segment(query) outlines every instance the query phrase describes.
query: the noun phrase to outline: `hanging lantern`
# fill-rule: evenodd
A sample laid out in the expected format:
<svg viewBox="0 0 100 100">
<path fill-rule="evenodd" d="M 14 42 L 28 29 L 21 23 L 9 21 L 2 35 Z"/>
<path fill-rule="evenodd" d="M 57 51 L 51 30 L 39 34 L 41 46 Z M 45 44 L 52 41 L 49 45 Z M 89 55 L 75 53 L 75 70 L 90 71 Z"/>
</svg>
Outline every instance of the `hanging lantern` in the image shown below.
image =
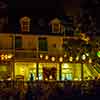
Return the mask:
<svg viewBox="0 0 100 100">
<path fill-rule="evenodd" d="M 64 54 L 64 57 L 67 57 L 67 54 Z"/>
<path fill-rule="evenodd" d="M 72 62 L 73 61 L 73 57 L 69 57 L 69 61 Z"/>
<path fill-rule="evenodd" d="M 61 62 L 63 62 L 63 57 L 60 57 L 59 60 Z"/>
<path fill-rule="evenodd" d="M 12 54 L 8 54 L 8 59 L 10 59 L 14 56 Z"/>
<path fill-rule="evenodd" d="M 40 54 L 40 58 L 43 58 L 43 54 Z"/>
<path fill-rule="evenodd" d="M 79 56 L 77 56 L 76 59 L 77 62 L 79 60 Z"/>
<path fill-rule="evenodd" d="M 45 57 L 45 58 L 47 61 L 49 57 L 48 56 L 47 54 Z"/>
<path fill-rule="evenodd" d="M 3 57 L 7 60 L 8 59 L 8 55 L 7 54 Z"/>
<path fill-rule="evenodd" d="M 89 53 L 86 53 L 86 56 L 89 56 Z"/>
<path fill-rule="evenodd" d="M 90 57 L 89 59 L 89 63 L 92 63 L 92 59 Z"/>
<path fill-rule="evenodd" d="M 85 60 L 86 59 L 86 55 L 84 53 L 82 56 L 82 60 Z"/>
<path fill-rule="evenodd" d="M 1 60 L 4 60 L 5 59 L 5 55 L 2 54 L 1 56 Z"/>
<path fill-rule="evenodd" d="M 52 57 L 51 60 L 54 61 L 55 61 L 55 57 Z"/>
</svg>

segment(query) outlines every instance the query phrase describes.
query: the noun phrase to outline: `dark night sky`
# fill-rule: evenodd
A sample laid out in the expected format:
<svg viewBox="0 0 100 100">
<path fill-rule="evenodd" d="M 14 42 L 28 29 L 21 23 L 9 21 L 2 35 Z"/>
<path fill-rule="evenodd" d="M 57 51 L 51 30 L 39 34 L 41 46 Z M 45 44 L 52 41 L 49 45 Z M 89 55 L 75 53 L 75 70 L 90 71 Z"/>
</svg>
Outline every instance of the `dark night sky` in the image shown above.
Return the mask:
<svg viewBox="0 0 100 100">
<path fill-rule="evenodd" d="M 12 11 L 14 15 L 14 12 L 16 12 L 15 14 L 24 14 L 28 13 L 26 14 L 39 15 L 55 15 L 53 16 L 58 15 L 62 15 L 67 12 L 69 11 L 73 12 L 77 12 L 79 13 L 80 4 L 80 0 L 12 0 L 12 2 L 10 2 L 9 7 L 12 9 L 9 11 Z"/>
</svg>

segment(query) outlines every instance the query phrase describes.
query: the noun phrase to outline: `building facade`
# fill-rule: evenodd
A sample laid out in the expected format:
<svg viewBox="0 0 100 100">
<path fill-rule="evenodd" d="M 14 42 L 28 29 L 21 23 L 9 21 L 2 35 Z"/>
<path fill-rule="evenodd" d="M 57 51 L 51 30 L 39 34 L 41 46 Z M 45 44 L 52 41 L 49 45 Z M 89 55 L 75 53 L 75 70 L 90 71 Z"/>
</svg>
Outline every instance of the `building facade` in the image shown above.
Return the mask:
<svg viewBox="0 0 100 100">
<path fill-rule="evenodd" d="M 83 34 L 79 36 L 73 36 L 45 35 L 38 35 L 28 34 L 27 32 L 31 31 L 30 30 L 30 19 L 27 17 L 25 17 L 20 20 L 21 28 L 21 32 L 20 34 L 16 33 L 15 34 L 11 33 L 1 33 L 0 36 L 0 79 L 3 80 L 7 79 L 20 80 L 28 81 L 31 80 L 85 80 L 94 79 L 94 78 L 99 76 L 99 71 L 96 70 L 92 64 L 92 60 L 91 53 L 88 51 L 92 48 L 88 45 L 91 44 L 89 37 L 85 37 Z M 54 34 L 56 32 L 57 34 L 65 32 L 65 28 L 61 22 L 57 18 L 49 23 Z M 92 52 L 92 56 L 95 56 L 94 52 Z M 96 45 L 94 44 L 92 43 L 92 45 Z"/>
</svg>

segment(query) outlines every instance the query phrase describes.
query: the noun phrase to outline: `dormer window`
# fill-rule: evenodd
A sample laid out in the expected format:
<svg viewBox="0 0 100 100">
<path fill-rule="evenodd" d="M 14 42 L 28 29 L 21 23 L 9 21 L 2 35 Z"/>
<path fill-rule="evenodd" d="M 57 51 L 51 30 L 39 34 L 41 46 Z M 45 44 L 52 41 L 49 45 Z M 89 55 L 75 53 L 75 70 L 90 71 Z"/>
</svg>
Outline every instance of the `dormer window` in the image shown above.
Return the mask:
<svg viewBox="0 0 100 100">
<path fill-rule="evenodd" d="M 30 18 L 26 16 L 24 18 L 23 16 L 20 20 L 21 30 L 21 32 L 30 32 Z"/>
<path fill-rule="evenodd" d="M 59 33 L 60 31 L 60 24 L 54 24 L 53 29 L 54 34 L 55 33 Z"/>
</svg>

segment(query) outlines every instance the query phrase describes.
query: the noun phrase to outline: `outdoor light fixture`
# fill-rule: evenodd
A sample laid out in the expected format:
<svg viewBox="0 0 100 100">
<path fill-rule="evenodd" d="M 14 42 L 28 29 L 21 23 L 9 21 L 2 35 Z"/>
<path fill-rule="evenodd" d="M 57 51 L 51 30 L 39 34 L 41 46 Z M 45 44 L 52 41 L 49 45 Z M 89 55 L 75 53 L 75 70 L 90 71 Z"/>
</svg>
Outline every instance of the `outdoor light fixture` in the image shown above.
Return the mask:
<svg viewBox="0 0 100 100">
<path fill-rule="evenodd" d="M 69 61 L 72 62 L 73 61 L 73 57 L 69 57 Z"/>
<path fill-rule="evenodd" d="M 77 56 L 76 59 L 77 62 L 79 60 L 79 56 Z"/>
<path fill-rule="evenodd" d="M 50 75 L 49 78 L 51 81 L 53 79 L 52 75 Z"/>
<path fill-rule="evenodd" d="M 82 56 L 82 60 L 85 60 L 86 59 L 86 55 L 84 53 Z"/>
<path fill-rule="evenodd" d="M 8 54 L 8 57 L 6 58 L 10 59 L 14 56 L 12 54 Z"/>
<path fill-rule="evenodd" d="M 89 56 L 89 53 L 86 53 L 86 56 Z"/>
<path fill-rule="evenodd" d="M 47 61 L 49 57 L 48 56 L 47 54 L 45 57 L 45 58 Z"/>
<path fill-rule="evenodd" d="M 89 59 L 89 63 L 92 63 L 92 59 L 90 57 Z"/>
<path fill-rule="evenodd" d="M 8 54 L 4 55 L 4 57 L 7 61 L 8 58 L 8 55 L 6 55 Z"/>
<path fill-rule="evenodd" d="M 61 62 L 63 62 L 63 57 L 60 57 L 59 60 Z"/>
<path fill-rule="evenodd" d="M 38 77 L 36 77 L 36 80 L 38 80 Z"/>
<path fill-rule="evenodd" d="M 4 60 L 5 57 L 2 53 L 1 58 L 1 60 Z"/>
<path fill-rule="evenodd" d="M 52 57 L 51 60 L 54 61 L 55 61 L 55 57 Z"/>
<path fill-rule="evenodd" d="M 43 56 L 44 55 L 40 54 L 40 58 L 43 58 Z"/>
<path fill-rule="evenodd" d="M 67 57 L 67 54 L 64 54 L 64 57 Z"/>
</svg>

